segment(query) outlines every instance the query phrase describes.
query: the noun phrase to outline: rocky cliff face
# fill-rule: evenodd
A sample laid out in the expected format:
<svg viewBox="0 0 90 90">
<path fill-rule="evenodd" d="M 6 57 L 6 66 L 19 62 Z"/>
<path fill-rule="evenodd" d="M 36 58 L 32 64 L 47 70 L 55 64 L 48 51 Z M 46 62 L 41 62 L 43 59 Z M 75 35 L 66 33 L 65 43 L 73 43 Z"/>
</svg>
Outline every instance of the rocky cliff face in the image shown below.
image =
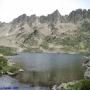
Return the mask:
<svg viewBox="0 0 90 90">
<path fill-rule="evenodd" d="M 57 49 L 62 47 L 63 46 L 62 44 L 56 45 L 55 45 L 58 39 L 59 44 L 60 43 L 62 43 L 61 39 L 68 35 L 72 35 L 77 33 L 78 32 L 82 22 L 85 22 L 83 21 L 88 20 L 89 22 L 90 16 L 90 8 L 89 10 L 83 9 L 85 10 L 79 9 L 75 10 L 77 11 L 73 11 L 68 15 L 62 16 L 59 12 L 58 10 L 54 11 L 53 13 L 49 14 L 46 16 L 38 16 L 34 15 L 28 16 L 25 14 L 22 15 L 13 20 L 12 22 L 8 23 L 1 23 L 0 21 L 0 45 L 2 46 L 6 46 L 20 48 L 27 48 L 25 47 L 34 48 L 38 48 L 43 50 L 43 48 L 41 46 L 43 42 L 47 42 L 48 41 L 46 40 L 51 41 L 46 44 L 49 46 L 47 47 L 52 47 L 53 49 L 53 47 L 57 48 Z"/>
<path fill-rule="evenodd" d="M 87 18 L 90 18 L 90 10 L 85 10 L 87 9 L 81 10 L 83 9 L 77 9 L 76 11 L 72 11 L 69 15 L 68 17 L 68 21 L 70 21 L 74 23 L 78 23 L 77 22 Z"/>
</svg>

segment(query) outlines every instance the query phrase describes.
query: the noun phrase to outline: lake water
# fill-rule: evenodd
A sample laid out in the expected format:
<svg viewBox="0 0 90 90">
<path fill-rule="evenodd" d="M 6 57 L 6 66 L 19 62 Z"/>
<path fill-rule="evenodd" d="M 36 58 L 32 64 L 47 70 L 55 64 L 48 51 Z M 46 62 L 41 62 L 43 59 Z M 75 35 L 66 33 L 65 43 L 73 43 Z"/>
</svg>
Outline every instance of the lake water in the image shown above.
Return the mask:
<svg viewBox="0 0 90 90">
<path fill-rule="evenodd" d="M 49 54 L 43 53 L 21 53 L 21 54 L 14 56 L 8 57 L 15 61 L 17 64 L 17 66 L 19 66 L 25 70 L 25 71 L 20 73 L 14 77 L 17 81 L 18 79 L 17 85 L 19 85 L 21 89 L 22 86 L 24 88 L 22 84 L 21 87 L 19 82 L 20 82 L 31 85 L 40 86 L 48 86 L 56 84 L 60 84 L 62 82 L 66 82 L 74 80 L 78 80 L 83 78 L 83 74 L 84 74 L 82 66 L 82 56 L 77 54 L 63 54 L 47 53 Z M 31 88 L 32 87 L 27 87 L 30 89 L 24 89 L 27 90 L 34 90 L 36 89 L 34 88 L 38 88 L 36 90 L 49 90 L 48 88 L 35 87 Z M 12 86 L 15 83 L 11 83 Z M 9 79 L 7 79 L 11 81 L 13 80 Z M 24 90 L 23 88 L 22 90 Z"/>
<path fill-rule="evenodd" d="M 81 57 L 82 59 L 81 55 L 75 54 L 62 54 L 48 53 L 49 54 L 43 53 L 44 54 L 40 53 L 23 53 L 12 57 L 15 62 L 23 64 L 25 69 L 29 71 L 47 71 L 55 69 L 55 70 L 58 69 L 63 69 L 61 68 L 65 69 L 63 68 L 67 69 L 70 68 L 68 69 L 73 68 L 75 69 L 76 67 L 74 66 L 78 66 L 81 67 L 82 62 Z"/>
</svg>

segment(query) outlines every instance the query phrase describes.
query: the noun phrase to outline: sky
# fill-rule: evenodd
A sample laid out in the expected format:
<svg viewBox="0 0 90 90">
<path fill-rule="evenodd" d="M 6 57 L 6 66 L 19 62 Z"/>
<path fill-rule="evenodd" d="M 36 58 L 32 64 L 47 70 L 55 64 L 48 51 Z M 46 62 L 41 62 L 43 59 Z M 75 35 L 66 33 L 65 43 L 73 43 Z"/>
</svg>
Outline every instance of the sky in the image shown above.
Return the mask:
<svg viewBox="0 0 90 90">
<path fill-rule="evenodd" d="M 25 13 L 26 14 L 29 16 L 33 14 L 36 14 L 37 16 L 50 14 L 50 13 L 54 12 L 57 8 L 58 9 L 61 15 L 69 14 L 71 11 L 79 8 L 84 9 L 90 9 L 90 0 L 0 0 L 0 21 L 5 22 L 9 22 L 13 20 L 15 18 L 16 18 L 21 15 Z"/>
</svg>

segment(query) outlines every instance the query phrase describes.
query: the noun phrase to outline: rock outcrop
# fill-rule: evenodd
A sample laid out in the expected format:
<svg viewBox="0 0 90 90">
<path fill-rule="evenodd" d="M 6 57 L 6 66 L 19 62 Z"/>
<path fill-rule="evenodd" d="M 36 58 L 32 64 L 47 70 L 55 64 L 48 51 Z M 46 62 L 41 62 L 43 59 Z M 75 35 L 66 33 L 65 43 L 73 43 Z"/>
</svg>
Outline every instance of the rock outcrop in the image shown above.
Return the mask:
<svg viewBox="0 0 90 90">
<path fill-rule="evenodd" d="M 90 58 L 87 59 L 86 57 L 87 60 L 83 63 L 83 65 L 86 69 L 84 75 L 85 80 L 86 79 L 90 79 Z"/>
</svg>

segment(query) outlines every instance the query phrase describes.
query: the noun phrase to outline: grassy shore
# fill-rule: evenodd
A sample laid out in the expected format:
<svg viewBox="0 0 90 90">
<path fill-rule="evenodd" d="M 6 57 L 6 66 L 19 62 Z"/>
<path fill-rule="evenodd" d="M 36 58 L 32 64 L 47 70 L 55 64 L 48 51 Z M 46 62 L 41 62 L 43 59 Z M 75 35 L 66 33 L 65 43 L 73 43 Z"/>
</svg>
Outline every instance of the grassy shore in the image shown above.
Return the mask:
<svg viewBox="0 0 90 90">
<path fill-rule="evenodd" d="M 12 64 L 14 63 L 8 62 L 8 60 L 6 58 L 2 57 L 0 57 L 0 75 L 5 75 L 9 73 L 7 72 L 13 73 L 19 70 L 19 68 L 18 67 L 14 67 L 16 66 Z"/>
<path fill-rule="evenodd" d="M 90 80 L 80 80 L 80 81 L 69 83 L 68 83 L 65 84 L 64 82 L 63 86 L 63 90 L 90 90 Z"/>
<path fill-rule="evenodd" d="M 9 47 L 0 46 L 0 54 L 5 56 L 9 56 L 16 55 L 16 49 Z"/>
</svg>

